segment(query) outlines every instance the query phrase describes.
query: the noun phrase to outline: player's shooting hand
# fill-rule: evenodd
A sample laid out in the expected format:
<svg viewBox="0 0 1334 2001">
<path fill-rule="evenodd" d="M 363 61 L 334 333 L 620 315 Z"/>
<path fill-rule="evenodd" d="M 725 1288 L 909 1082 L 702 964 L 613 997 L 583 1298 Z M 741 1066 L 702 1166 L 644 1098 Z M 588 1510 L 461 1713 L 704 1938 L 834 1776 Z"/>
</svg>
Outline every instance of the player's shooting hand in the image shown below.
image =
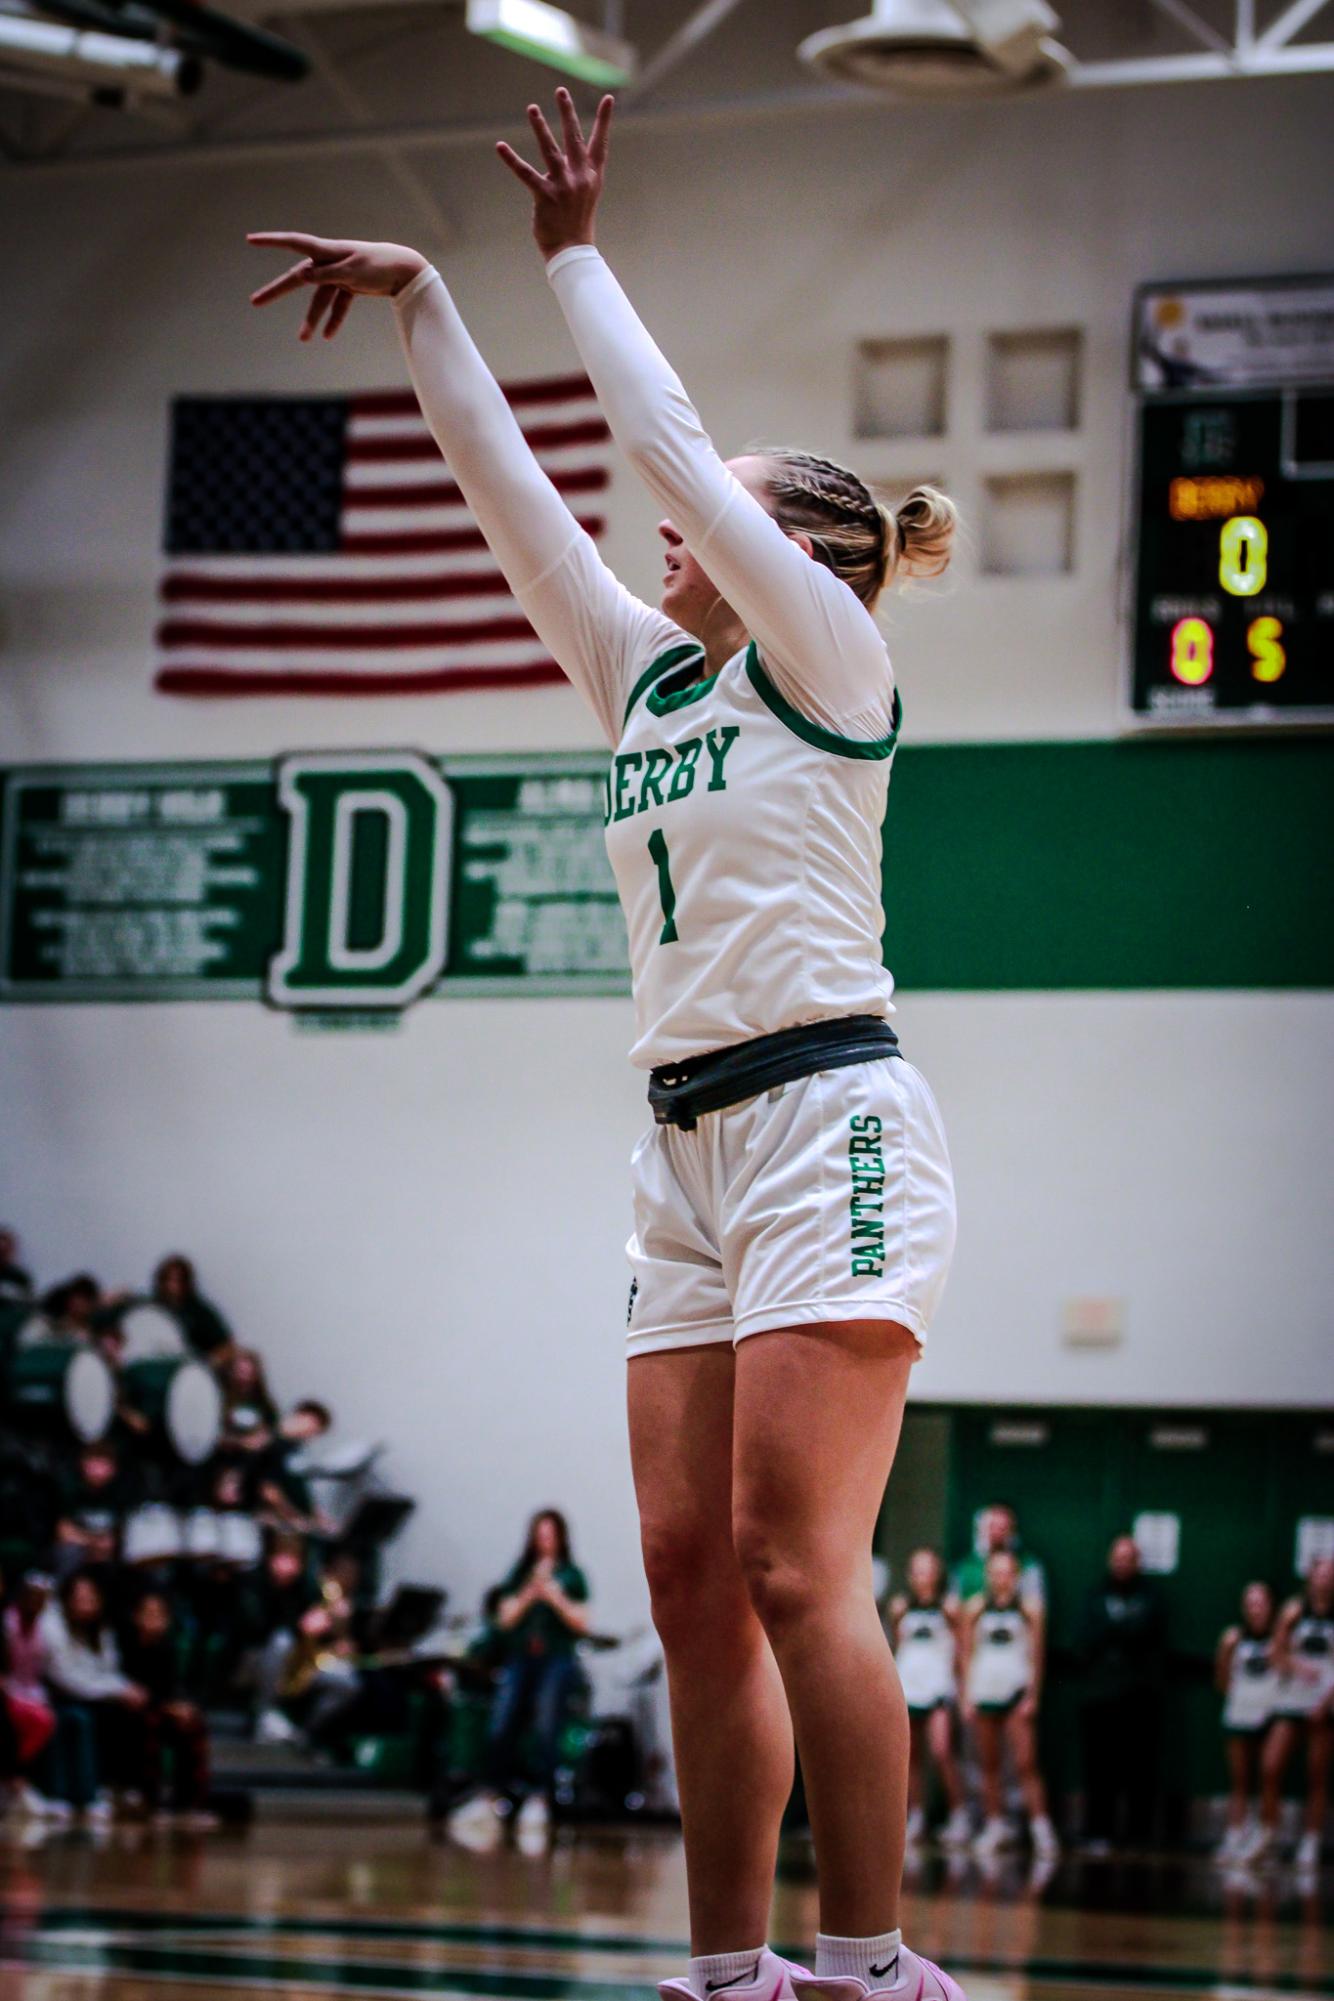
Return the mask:
<svg viewBox="0 0 1334 2001">
<path fill-rule="evenodd" d="M 330 239 L 297 232 L 254 232 L 246 238 L 252 245 L 296 251 L 299 261 L 251 295 L 251 304 L 262 306 L 306 286 L 314 291 L 298 336 L 303 342 L 313 338 L 324 320 L 324 339 L 334 338 L 346 318 L 356 295 L 394 297 L 426 267 L 427 261 L 419 252 L 399 244 Z"/>
<path fill-rule="evenodd" d="M 586 141 L 570 92 L 562 87 L 556 93 L 564 143 L 558 142 L 539 106 L 528 105 L 528 116 L 545 165 L 545 173 L 533 166 L 505 142 L 497 142 L 497 154 L 533 196 L 533 234 L 546 259 L 575 244 L 593 244 L 595 212 L 603 190 L 614 100 L 609 95 L 602 98 Z"/>
</svg>

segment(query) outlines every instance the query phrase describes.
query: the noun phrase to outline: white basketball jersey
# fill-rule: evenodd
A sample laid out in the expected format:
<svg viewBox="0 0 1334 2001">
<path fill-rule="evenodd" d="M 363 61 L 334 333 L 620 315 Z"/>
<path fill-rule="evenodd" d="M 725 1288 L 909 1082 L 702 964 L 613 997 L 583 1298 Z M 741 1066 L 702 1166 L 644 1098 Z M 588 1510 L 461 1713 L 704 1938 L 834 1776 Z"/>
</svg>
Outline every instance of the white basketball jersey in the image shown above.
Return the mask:
<svg viewBox="0 0 1334 2001">
<path fill-rule="evenodd" d="M 653 659 L 632 690 L 606 791 L 607 846 L 627 921 L 638 1031 L 630 1060 L 645 1069 L 677 1062 L 799 1024 L 857 1014 L 890 1015 L 893 982 L 882 964 L 881 832 L 900 711 L 895 694 L 892 735 L 876 742 L 839 737 L 794 711 L 766 675 L 753 642 L 712 677 L 687 683 L 704 656 L 696 641 L 685 641 Z"/>
</svg>

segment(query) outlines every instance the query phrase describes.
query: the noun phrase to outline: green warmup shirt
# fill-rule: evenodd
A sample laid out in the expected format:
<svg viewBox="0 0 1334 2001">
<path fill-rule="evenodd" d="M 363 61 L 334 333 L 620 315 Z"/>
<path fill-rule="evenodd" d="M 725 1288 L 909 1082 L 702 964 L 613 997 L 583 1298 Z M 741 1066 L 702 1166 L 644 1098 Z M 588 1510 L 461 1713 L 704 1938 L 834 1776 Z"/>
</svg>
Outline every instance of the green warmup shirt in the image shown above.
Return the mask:
<svg viewBox="0 0 1334 2001">
<path fill-rule="evenodd" d="M 507 1659 L 525 1655 L 567 1656 L 573 1653 L 578 1638 L 550 1605 L 540 1602 L 530 1606 L 519 1623 L 501 1636 Z M 584 1573 L 574 1564 L 557 1566 L 553 1580 L 566 1597 L 577 1603 L 586 1603 L 590 1593 Z M 531 1574 L 533 1566 L 518 1564 L 499 1587 L 500 1600 L 506 1599 L 521 1590 Z"/>
</svg>

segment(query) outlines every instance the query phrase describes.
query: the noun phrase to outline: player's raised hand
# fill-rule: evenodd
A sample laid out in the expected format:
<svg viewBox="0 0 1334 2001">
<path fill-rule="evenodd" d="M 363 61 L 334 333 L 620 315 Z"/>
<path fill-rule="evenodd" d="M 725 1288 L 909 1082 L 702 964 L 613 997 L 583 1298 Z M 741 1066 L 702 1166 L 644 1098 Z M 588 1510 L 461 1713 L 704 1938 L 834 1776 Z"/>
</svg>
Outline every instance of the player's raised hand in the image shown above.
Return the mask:
<svg viewBox="0 0 1334 2001">
<path fill-rule="evenodd" d="M 603 189 L 614 100 L 605 95 L 599 105 L 590 134 L 585 138 L 570 92 L 562 87 L 556 93 L 563 143 L 556 138 L 539 106 L 530 103 L 527 113 L 546 169 L 540 172 L 505 142 L 497 142 L 497 154 L 533 196 L 533 232 L 539 248 L 547 259 L 573 244 L 594 242 L 594 216 Z"/>
<path fill-rule="evenodd" d="M 419 252 L 399 244 L 324 238 L 300 232 L 253 232 L 246 237 L 250 244 L 264 248 L 273 247 L 295 252 L 299 261 L 251 295 L 251 303 L 259 307 L 303 288 L 312 288 L 312 296 L 298 335 L 302 341 L 311 340 L 323 324 L 324 339 L 333 338 L 345 320 L 355 296 L 395 296 L 428 264 Z"/>
</svg>

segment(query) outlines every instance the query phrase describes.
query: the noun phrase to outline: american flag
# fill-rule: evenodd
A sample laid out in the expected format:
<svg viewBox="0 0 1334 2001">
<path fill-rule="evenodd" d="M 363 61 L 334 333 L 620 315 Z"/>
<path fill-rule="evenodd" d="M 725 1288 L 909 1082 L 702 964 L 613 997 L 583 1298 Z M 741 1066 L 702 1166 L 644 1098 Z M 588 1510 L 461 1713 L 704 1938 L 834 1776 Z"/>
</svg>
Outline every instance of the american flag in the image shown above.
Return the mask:
<svg viewBox="0 0 1334 2001">
<path fill-rule="evenodd" d="M 173 404 L 156 688 L 174 695 L 386 695 L 550 681 L 562 676 L 512 596 L 409 391 L 387 391 L 336 398 L 178 398 Z M 538 459 L 590 535 L 603 535 L 600 497 L 609 486 L 609 435 L 586 376 L 574 375 L 509 384 L 504 391 Z"/>
</svg>

